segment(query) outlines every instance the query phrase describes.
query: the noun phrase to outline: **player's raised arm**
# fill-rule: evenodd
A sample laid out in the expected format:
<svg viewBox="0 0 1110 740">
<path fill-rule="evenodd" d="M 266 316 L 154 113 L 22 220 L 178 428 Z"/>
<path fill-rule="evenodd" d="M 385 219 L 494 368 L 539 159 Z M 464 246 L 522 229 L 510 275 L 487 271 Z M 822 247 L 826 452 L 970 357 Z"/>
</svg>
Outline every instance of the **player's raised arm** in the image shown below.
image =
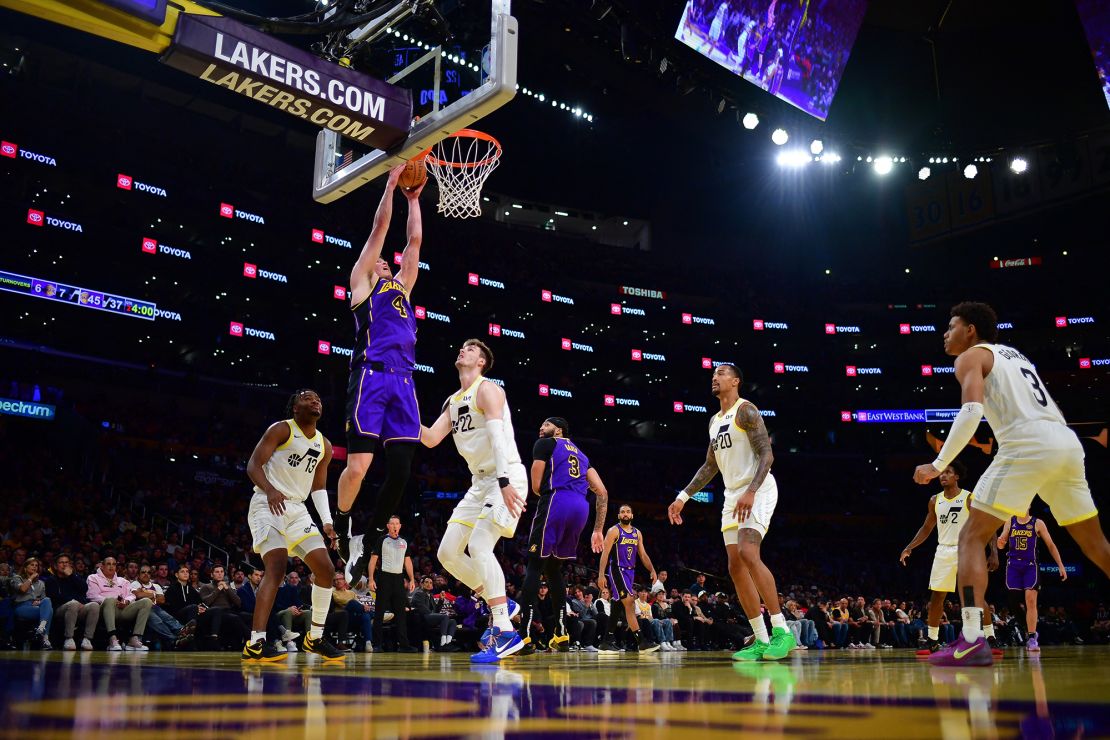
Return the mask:
<svg viewBox="0 0 1110 740">
<path fill-rule="evenodd" d="M 608 531 L 605 536 L 600 556 L 597 583 L 599 590 L 607 587 L 605 572 L 612 548 L 617 538 L 617 526 L 613 525 Z"/>
<path fill-rule="evenodd" d="M 937 522 L 935 506 L 938 493 L 934 494 L 929 500 L 927 507 L 927 514 L 925 520 L 912 540 L 903 550 L 900 557 L 900 562 L 904 566 L 913 549 L 914 549 L 925 541 L 936 526 Z"/>
<path fill-rule="evenodd" d="M 406 228 L 407 234 L 407 243 L 402 255 L 401 267 L 398 276 L 400 281 L 405 285 L 410 297 L 419 273 L 420 252 L 422 241 L 422 221 L 419 197 L 427 182 L 426 181 L 413 190 L 402 190 L 408 205 L 408 215 Z"/>
<path fill-rule="evenodd" d="M 594 528 L 591 541 L 593 551 L 599 553 L 602 547 L 602 531 L 607 512 L 608 492 L 596 470 L 592 466 L 585 471 L 590 490 L 594 492 L 596 497 L 595 507 L 596 511 Z"/>
<path fill-rule="evenodd" d="M 353 306 L 368 298 L 377 279 L 375 266 L 380 256 L 390 225 L 393 205 L 393 195 L 399 178 L 404 168 L 404 164 L 390 170 L 381 199 L 375 214 L 371 232 L 363 247 L 350 275 L 351 301 Z"/>
<path fill-rule="evenodd" d="M 1059 569 L 1060 576 L 1062 581 L 1066 581 L 1068 577 L 1063 563 L 1058 550 L 1049 533 L 1044 521 L 1038 518 L 1036 522 L 1035 529 L 1037 534 L 1044 542 Z"/>
<path fill-rule="evenodd" d="M 312 502 L 320 518 L 324 534 L 330 540 L 335 540 L 335 534 L 326 487 L 327 477 L 327 471 L 331 461 L 333 452 L 331 442 L 325 436 L 324 440 L 324 454 L 322 459 L 315 469 L 311 495 Z"/>
<path fill-rule="evenodd" d="M 642 562 L 649 571 L 649 579 L 652 584 L 657 580 L 657 574 L 647 553 L 645 545 L 643 532 L 641 531 L 640 533 L 638 546 L 639 556 Z"/>
<path fill-rule="evenodd" d="M 677 499 L 668 506 L 668 516 L 671 523 L 681 525 L 682 521 L 681 512 L 685 504 L 693 494 L 703 489 L 715 475 L 720 471 L 714 455 L 712 443 L 708 446 L 706 460 L 688 484 L 678 495 Z"/>
<path fill-rule="evenodd" d="M 284 495 L 274 487 L 266 477 L 263 467 L 270 459 L 278 446 L 285 443 L 289 439 L 290 429 L 288 424 L 283 421 L 276 422 L 269 427 L 254 449 L 247 465 L 247 474 L 251 481 L 262 491 L 266 494 L 269 508 L 274 515 L 283 515 L 285 510 Z"/>
<path fill-rule="evenodd" d="M 955 374 L 961 386 L 961 397 L 962 407 L 953 422 L 946 440 L 934 463 L 917 466 L 913 479 L 920 484 L 925 484 L 937 477 L 966 446 L 973 436 L 983 416 L 983 407 L 985 380 L 988 371 L 987 362 L 994 358 L 988 350 L 978 351 L 973 347 L 958 356 L 955 362 Z"/>
</svg>

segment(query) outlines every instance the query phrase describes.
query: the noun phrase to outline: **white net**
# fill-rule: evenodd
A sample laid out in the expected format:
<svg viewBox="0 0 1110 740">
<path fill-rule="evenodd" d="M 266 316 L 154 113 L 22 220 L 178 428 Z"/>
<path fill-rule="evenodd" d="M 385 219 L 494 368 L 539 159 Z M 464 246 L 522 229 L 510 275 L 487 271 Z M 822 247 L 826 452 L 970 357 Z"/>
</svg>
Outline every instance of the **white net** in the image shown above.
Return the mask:
<svg viewBox="0 0 1110 740">
<path fill-rule="evenodd" d="M 438 212 L 448 217 L 459 218 L 478 217 L 481 213 L 481 190 L 488 176 L 498 166 L 502 147 L 492 136 L 465 128 L 435 144 L 425 159 L 426 168 L 434 175 L 438 184 L 439 195 Z"/>
</svg>

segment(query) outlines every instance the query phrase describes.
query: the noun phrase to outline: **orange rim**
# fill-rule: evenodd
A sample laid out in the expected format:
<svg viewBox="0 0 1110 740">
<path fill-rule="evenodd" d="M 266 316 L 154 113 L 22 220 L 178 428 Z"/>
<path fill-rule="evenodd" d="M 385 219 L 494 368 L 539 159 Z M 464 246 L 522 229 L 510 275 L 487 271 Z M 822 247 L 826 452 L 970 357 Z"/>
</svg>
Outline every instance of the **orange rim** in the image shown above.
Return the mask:
<svg viewBox="0 0 1110 740">
<path fill-rule="evenodd" d="M 478 139 L 493 144 L 495 150 L 492 155 L 476 162 L 453 162 L 440 159 L 434 156 L 429 149 L 422 159 L 437 166 L 450 167 L 458 169 L 482 167 L 491 164 L 500 158 L 502 148 L 500 142 L 490 134 L 472 129 L 462 129 L 444 138 L 457 138 L 464 137 Z"/>
</svg>

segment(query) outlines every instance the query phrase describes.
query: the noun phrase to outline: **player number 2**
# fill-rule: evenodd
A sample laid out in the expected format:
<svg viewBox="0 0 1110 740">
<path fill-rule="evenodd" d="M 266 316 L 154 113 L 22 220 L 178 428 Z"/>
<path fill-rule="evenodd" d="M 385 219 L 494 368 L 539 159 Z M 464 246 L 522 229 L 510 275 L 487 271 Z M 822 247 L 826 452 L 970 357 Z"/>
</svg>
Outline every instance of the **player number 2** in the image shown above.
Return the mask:
<svg viewBox="0 0 1110 740">
<path fill-rule="evenodd" d="M 571 454 L 568 458 L 569 471 L 569 475 L 574 478 L 579 478 L 581 474 L 580 467 L 580 460 L 575 456 Z"/>
<path fill-rule="evenodd" d="M 1033 370 L 1026 368 L 1022 368 L 1021 372 L 1031 382 L 1034 398 L 1042 407 L 1047 407 L 1047 396 L 1039 378 Z"/>
<path fill-rule="evenodd" d="M 403 318 L 407 318 L 408 316 L 406 309 L 404 305 L 402 296 L 396 296 L 392 301 L 392 306 L 398 311 L 399 315 Z"/>
</svg>

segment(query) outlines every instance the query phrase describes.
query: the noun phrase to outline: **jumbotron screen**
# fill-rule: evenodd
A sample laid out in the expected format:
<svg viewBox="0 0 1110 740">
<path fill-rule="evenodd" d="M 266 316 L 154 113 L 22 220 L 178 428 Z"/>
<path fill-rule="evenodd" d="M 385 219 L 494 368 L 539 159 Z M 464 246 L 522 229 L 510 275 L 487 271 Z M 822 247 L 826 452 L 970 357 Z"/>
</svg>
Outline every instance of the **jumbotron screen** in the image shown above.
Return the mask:
<svg viewBox="0 0 1110 740">
<path fill-rule="evenodd" d="M 803 0 L 799 3 L 781 0 L 687 0 L 674 37 L 706 57 L 760 88 L 821 120 L 826 119 L 866 9 L 867 0 Z"/>
</svg>

